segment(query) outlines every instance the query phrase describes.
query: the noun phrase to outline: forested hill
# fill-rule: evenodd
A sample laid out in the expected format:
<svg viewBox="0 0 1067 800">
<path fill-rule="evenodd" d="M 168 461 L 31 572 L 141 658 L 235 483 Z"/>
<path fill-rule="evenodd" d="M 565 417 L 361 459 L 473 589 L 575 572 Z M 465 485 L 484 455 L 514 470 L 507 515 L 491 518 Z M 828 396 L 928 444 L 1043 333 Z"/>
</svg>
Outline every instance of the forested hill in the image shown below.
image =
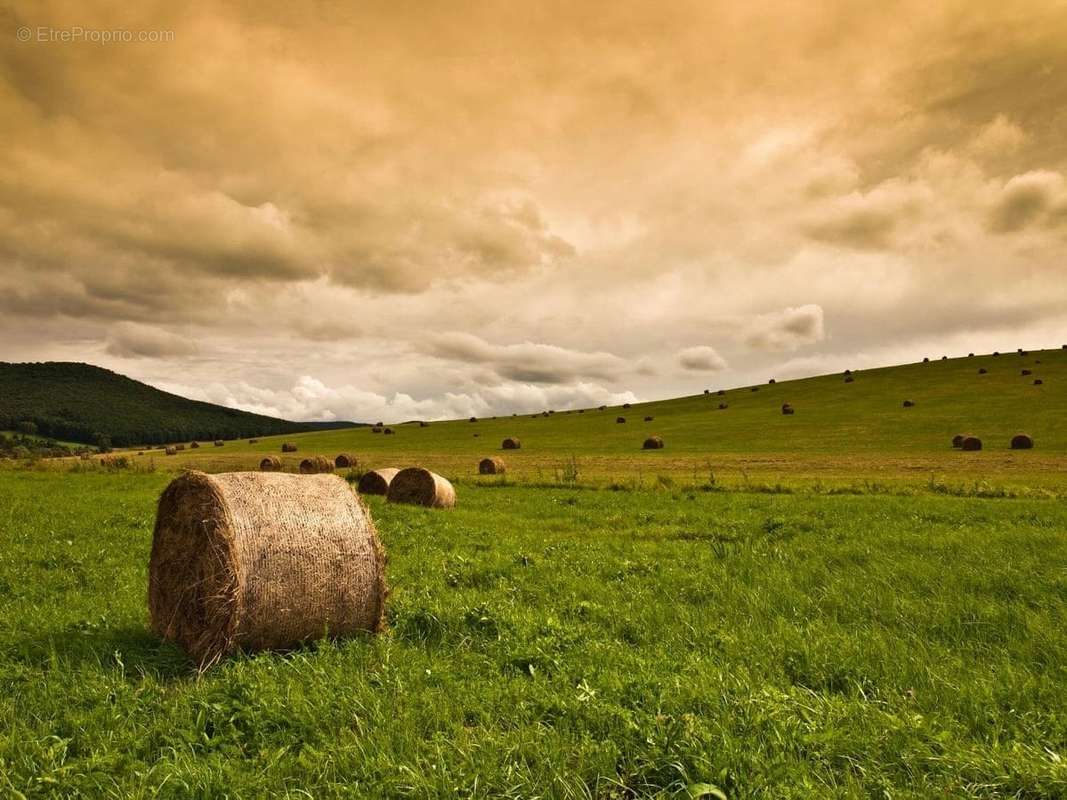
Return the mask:
<svg viewBox="0 0 1067 800">
<path fill-rule="evenodd" d="M 113 445 L 157 444 L 199 439 L 228 439 L 291 433 L 353 426 L 352 422 L 293 422 L 184 398 L 96 366 L 75 362 L 0 363 L 0 429 L 15 429 L 27 421 L 35 424 L 40 435 L 62 440 L 98 444 L 102 437 L 108 437 Z"/>
</svg>

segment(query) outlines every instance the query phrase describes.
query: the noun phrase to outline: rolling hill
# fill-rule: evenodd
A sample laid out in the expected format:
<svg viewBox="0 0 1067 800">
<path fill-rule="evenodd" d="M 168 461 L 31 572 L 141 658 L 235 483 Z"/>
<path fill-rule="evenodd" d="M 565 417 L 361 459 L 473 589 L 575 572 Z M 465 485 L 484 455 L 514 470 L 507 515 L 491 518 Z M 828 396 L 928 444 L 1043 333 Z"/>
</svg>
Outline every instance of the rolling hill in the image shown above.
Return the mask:
<svg viewBox="0 0 1067 800">
<path fill-rule="evenodd" d="M 99 367 L 74 362 L 0 363 L 0 429 L 12 429 L 22 422 L 33 422 L 43 436 L 95 445 L 101 436 L 108 437 L 113 445 L 153 444 L 194 439 L 223 439 L 293 433 L 354 426 L 351 422 L 293 422 L 180 397 Z"/>
</svg>

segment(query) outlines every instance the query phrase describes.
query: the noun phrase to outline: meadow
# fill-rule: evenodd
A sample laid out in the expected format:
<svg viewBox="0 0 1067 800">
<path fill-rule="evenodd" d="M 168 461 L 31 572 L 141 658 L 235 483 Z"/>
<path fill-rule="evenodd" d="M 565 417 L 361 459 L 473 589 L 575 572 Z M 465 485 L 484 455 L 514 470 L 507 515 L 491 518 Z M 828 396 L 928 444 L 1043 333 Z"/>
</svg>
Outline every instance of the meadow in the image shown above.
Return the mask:
<svg viewBox="0 0 1067 800">
<path fill-rule="evenodd" d="M 27 798 L 404 797 L 1067 798 L 1067 434 L 1063 429 L 1067 351 L 924 363 L 858 374 L 849 385 L 836 376 L 729 391 L 722 411 L 716 394 L 617 409 L 397 427 L 393 437 L 356 428 L 205 447 L 169 458 L 150 450 L 122 469 L 74 459 L 0 469 L 0 794 Z M 314 643 L 290 652 L 237 655 L 200 674 L 181 651 L 149 633 L 145 601 L 155 499 L 180 468 L 245 469 L 284 440 L 299 442 L 299 453 L 355 451 L 368 466 L 425 462 L 455 479 L 460 504 L 445 513 L 367 499 L 389 557 L 388 631 L 382 635 Z M 523 439 L 504 477 L 474 475 L 478 456 L 496 453 L 506 434 Z M 983 436 L 985 451 L 953 452 L 947 439 L 962 430 Z M 1019 363 L 1040 359 L 1047 381 L 1038 387 L 1018 380 Z M 1007 451 L 1007 438 L 1020 428 L 1035 436 L 1034 451 Z M 641 452 L 640 441 L 651 426 L 668 441 L 665 451 Z M 976 361 L 990 365 L 979 392 Z"/>
</svg>

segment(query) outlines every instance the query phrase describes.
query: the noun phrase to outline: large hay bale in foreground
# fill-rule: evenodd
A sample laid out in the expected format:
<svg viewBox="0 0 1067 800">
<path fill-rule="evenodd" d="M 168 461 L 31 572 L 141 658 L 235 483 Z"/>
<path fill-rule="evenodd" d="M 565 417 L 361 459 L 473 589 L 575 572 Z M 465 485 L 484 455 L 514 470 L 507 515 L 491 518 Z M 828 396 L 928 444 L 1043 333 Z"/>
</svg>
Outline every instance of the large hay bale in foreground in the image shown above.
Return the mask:
<svg viewBox="0 0 1067 800">
<path fill-rule="evenodd" d="M 503 474 L 507 471 L 505 463 L 502 459 L 494 457 L 485 457 L 479 463 L 479 474 Z"/>
<path fill-rule="evenodd" d="M 193 471 L 174 480 L 160 496 L 150 558 L 148 600 L 152 629 L 163 638 L 181 645 L 203 667 L 236 649 L 254 650 L 292 647 L 308 639 L 381 630 L 386 596 L 384 555 L 370 514 L 341 478 L 329 475 L 306 478 L 280 473 L 227 473 L 211 475 Z"/>
<path fill-rule="evenodd" d="M 503 440 L 502 445 L 502 449 L 507 450 L 514 450 L 521 449 L 521 444 L 520 440 L 514 437 L 508 437 Z"/>
<path fill-rule="evenodd" d="M 299 469 L 301 474 L 311 474 L 328 473 L 333 471 L 334 467 L 331 461 L 326 457 L 319 455 L 314 455 L 304 459 L 300 462 Z"/>
<path fill-rule="evenodd" d="M 358 465 L 358 459 L 356 455 L 351 453 L 342 453 L 335 456 L 334 464 L 336 468 L 356 468 Z"/>
<path fill-rule="evenodd" d="M 449 481 L 443 477 L 426 469 L 418 467 L 409 467 L 396 474 L 390 483 L 387 495 L 388 502 L 411 504 L 435 508 L 450 508 L 455 506 L 456 498 L 454 489 Z"/>
<path fill-rule="evenodd" d="M 273 472 L 280 471 L 282 467 L 282 463 L 279 457 L 273 455 L 269 455 L 261 459 L 259 466 L 261 471 L 268 472 Z"/>
<path fill-rule="evenodd" d="M 1015 450 L 1022 449 L 1032 449 L 1034 445 L 1033 439 L 1028 434 L 1020 433 L 1012 437 L 1010 444 L 1011 449 Z"/>
<path fill-rule="evenodd" d="M 172 455 L 176 455 L 177 451 L 177 448 L 173 446 L 167 446 L 165 449 L 165 455 L 171 456 Z"/>
<path fill-rule="evenodd" d="M 650 436 L 643 441 L 642 449 L 646 450 L 653 449 L 664 449 L 664 442 L 662 438 L 658 436 Z"/>
<path fill-rule="evenodd" d="M 382 468 L 366 472 L 360 479 L 357 485 L 357 491 L 361 494 L 386 495 L 390 484 L 393 479 L 399 471 L 397 468 Z"/>
<path fill-rule="evenodd" d="M 961 443 L 961 449 L 965 451 L 978 451 L 982 449 L 982 442 L 978 437 L 972 436 L 966 436 Z"/>
<path fill-rule="evenodd" d="M 297 452 L 297 444 L 290 442 L 282 443 L 281 450 L 284 454 L 285 453 Z"/>
</svg>

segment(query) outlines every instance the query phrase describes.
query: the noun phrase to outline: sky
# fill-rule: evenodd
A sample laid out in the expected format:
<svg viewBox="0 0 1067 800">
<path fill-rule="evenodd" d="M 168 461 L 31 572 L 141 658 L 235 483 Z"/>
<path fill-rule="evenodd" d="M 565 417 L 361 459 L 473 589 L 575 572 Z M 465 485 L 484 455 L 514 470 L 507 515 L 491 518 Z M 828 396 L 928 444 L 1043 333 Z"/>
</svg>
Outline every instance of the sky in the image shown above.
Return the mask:
<svg viewBox="0 0 1067 800">
<path fill-rule="evenodd" d="M 1067 331 L 1067 2 L 639 2 L 74 3 L 0 2 L 0 361 L 88 361 L 189 397 L 294 419 L 441 419 L 665 398 L 757 382 L 978 352 L 1061 346 Z"/>
</svg>

